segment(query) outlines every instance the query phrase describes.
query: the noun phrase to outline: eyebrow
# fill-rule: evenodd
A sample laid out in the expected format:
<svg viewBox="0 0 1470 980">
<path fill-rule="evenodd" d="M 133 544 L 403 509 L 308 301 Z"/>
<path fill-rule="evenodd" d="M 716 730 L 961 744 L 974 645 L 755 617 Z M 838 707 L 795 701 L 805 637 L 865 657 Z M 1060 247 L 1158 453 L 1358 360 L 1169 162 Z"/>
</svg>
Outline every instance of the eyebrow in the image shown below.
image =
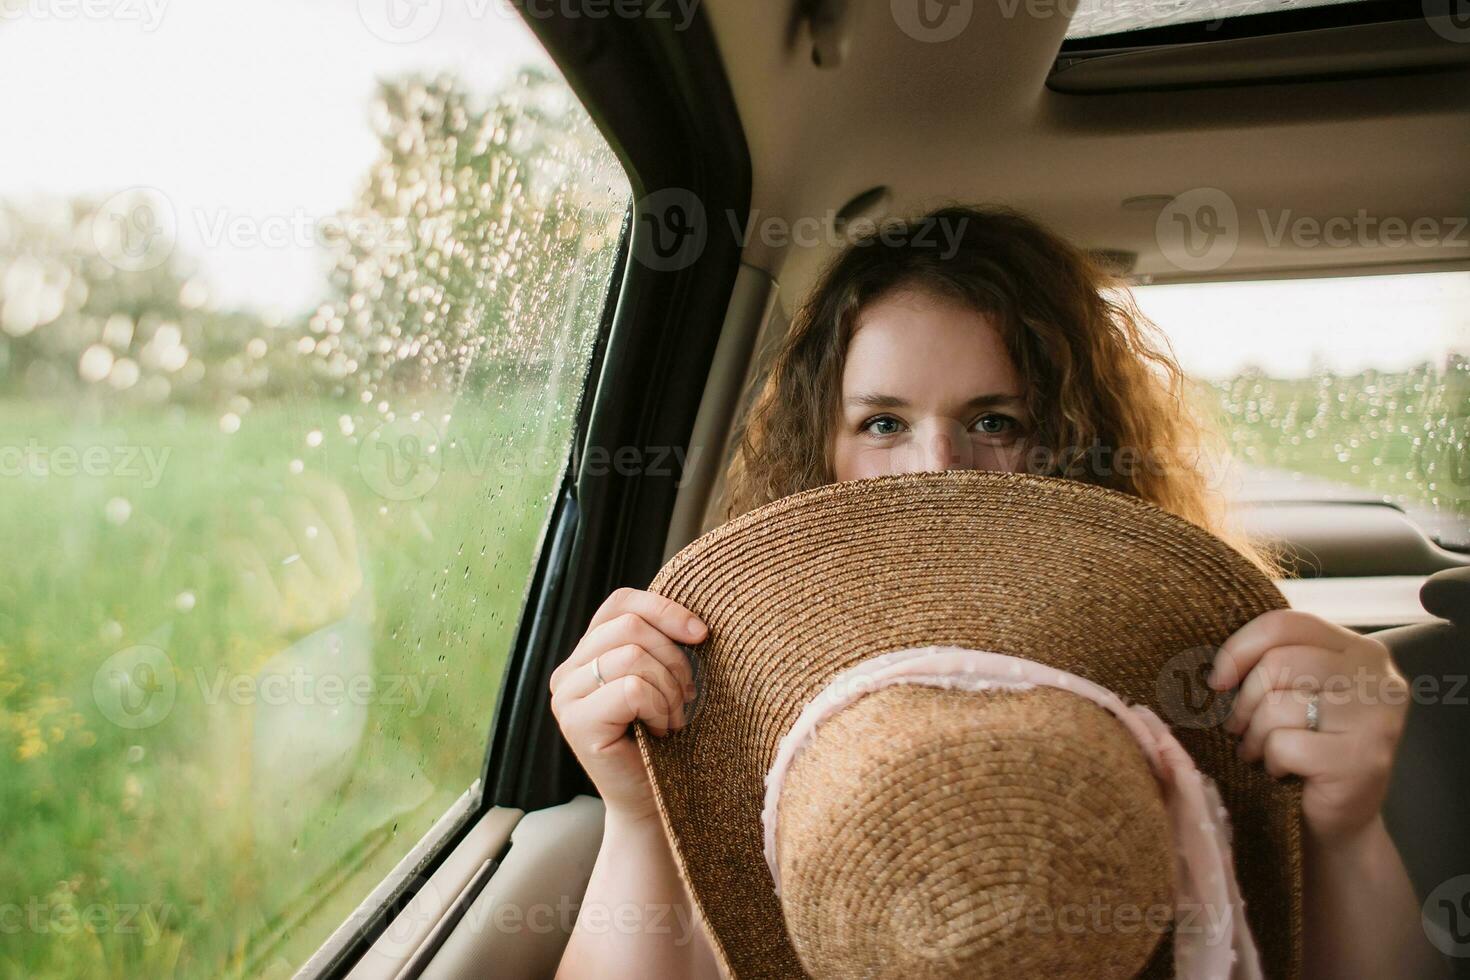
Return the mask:
<svg viewBox="0 0 1470 980">
<path fill-rule="evenodd" d="M 856 394 L 845 399 L 845 404 L 853 407 L 886 408 L 900 409 L 909 407 L 909 403 L 904 399 L 894 395 L 874 392 Z M 962 408 L 973 409 L 1012 404 L 1021 404 L 1022 398 L 1016 394 L 999 392 L 979 395 L 965 402 Z"/>
</svg>

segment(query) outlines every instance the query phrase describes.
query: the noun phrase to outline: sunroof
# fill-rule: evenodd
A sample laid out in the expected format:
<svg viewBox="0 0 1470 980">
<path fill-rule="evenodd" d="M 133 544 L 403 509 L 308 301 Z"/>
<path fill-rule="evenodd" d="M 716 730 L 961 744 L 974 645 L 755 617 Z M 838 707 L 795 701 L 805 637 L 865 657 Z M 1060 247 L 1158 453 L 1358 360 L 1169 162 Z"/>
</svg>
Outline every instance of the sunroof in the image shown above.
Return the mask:
<svg viewBox="0 0 1470 980">
<path fill-rule="evenodd" d="M 1100 37 L 1147 29 L 1192 24 L 1205 24 L 1229 18 L 1361 3 L 1365 0 L 1078 0 L 1077 9 L 1066 34 L 1068 40 Z"/>
</svg>

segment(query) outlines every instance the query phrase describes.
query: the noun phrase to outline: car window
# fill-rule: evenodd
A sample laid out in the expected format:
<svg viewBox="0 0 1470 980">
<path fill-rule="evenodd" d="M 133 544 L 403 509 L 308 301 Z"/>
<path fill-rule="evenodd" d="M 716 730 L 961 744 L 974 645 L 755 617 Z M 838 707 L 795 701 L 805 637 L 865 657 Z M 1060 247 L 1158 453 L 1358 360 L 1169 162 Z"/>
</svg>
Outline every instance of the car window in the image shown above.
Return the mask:
<svg viewBox="0 0 1470 980">
<path fill-rule="evenodd" d="M 1376 498 L 1400 505 L 1443 545 L 1470 550 L 1470 272 L 1144 286 L 1133 290 L 1140 308 L 1166 333 L 1184 370 L 1196 380 L 1206 409 L 1221 420 L 1235 464 L 1213 474 L 1219 485 L 1240 500 Z"/>
<path fill-rule="evenodd" d="M 632 198 L 626 174 L 510 4 L 403 4 L 387 0 L 142 3 L 13 5 L 0 25 L 0 304 L 0 845 L 0 973 L 9 976 L 289 976 L 455 803 L 475 793 L 500 684 L 563 468 Z"/>
<path fill-rule="evenodd" d="M 1163 4 L 1155 3 L 1150 0 L 1078 0 L 1066 34 L 1068 39 L 1102 36 L 1144 29 L 1186 24 L 1217 24 L 1224 18 L 1363 2 L 1365 0 L 1185 0 Z"/>
</svg>

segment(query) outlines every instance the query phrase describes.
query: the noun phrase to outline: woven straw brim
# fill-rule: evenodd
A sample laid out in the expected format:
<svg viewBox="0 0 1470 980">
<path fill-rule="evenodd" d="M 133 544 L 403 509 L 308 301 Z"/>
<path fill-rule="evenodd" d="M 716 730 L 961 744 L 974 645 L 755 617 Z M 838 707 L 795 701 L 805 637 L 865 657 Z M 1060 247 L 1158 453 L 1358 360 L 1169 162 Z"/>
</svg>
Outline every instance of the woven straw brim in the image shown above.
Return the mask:
<svg viewBox="0 0 1470 980">
<path fill-rule="evenodd" d="M 879 653 L 917 646 L 950 645 L 1020 656 L 1077 674 L 1156 711 L 1219 789 L 1232 823 L 1236 874 L 1267 977 L 1292 979 L 1299 974 L 1301 923 L 1300 785 L 1237 759 L 1233 740 L 1216 722 L 1224 713 L 1178 699 L 1180 665 L 1192 666 L 1253 617 L 1287 605 L 1269 578 L 1215 536 L 1133 497 L 1072 481 L 1024 475 L 955 471 L 841 482 L 793 495 L 747 513 L 691 543 L 661 569 L 649 589 L 683 604 L 709 625 L 709 637 L 694 650 L 701 673 L 698 709 L 689 727 L 659 740 L 634 726 L 678 865 L 707 923 L 723 966 L 737 979 L 803 977 L 762 854 L 763 780 L 781 740 L 807 702 L 838 672 Z"/>
</svg>

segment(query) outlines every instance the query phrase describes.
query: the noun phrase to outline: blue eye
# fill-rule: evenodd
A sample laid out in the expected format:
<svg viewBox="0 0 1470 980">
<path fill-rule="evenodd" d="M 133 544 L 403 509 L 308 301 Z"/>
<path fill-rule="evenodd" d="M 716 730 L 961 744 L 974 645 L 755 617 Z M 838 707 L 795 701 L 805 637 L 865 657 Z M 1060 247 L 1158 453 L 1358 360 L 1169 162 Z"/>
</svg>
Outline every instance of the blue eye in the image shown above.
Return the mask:
<svg viewBox="0 0 1470 980">
<path fill-rule="evenodd" d="M 1017 425 L 1016 420 L 1009 416 L 997 413 L 989 413 L 979 418 L 976 423 L 982 432 L 993 435 L 999 435 L 1013 430 Z"/>
<path fill-rule="evenodd" d="M 891 435 L 899 431 L 901 424 L 897 419 L 891 416 L 877 416 L 862 424 L 861 431 L 870 432 L 879 435 Z M 892 428 L 877 428 L 880 426 L 889 426 Z"/>
</svg>

